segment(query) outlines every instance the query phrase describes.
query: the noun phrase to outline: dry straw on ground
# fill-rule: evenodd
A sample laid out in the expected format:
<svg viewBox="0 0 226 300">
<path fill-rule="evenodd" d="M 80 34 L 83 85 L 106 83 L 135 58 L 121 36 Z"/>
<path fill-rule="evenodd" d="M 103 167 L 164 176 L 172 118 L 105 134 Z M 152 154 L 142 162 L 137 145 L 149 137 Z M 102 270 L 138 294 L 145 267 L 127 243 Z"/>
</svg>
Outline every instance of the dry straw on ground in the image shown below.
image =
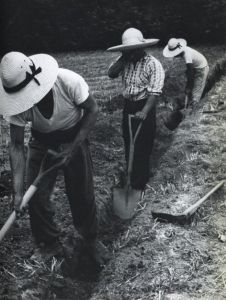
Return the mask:
<svg viewBox="0 0 226 300">
<path fill-rule="evenodd" d="M 33 264 L 29 258 L 33 247 L 28 218 L 24 219 L 18 226 L 13 228 L 0 246 L 0 273 L 1 279 L 0 298 L 9 299 L 75 299 L 111 300 L 120 299 L 170 299 L 171 295 L 176 299 L 225 299 L 226 263 L 225 251 L 226 244 L 218 238 L 225 234 L 226 217 L 225 188 L 218 192 L 200 209 L 190 225 L 180 226 L 153 220 L 151 210 L 155 207 L 174 212 L 182 211 L 201 197 L 218 181 L 224 178 L 226 171 L 225 129 L 226 111 L 224 110 L 212 115 L 202 114 L 202 102 L 199 110 L 185 119 L 176 131 L 172 132 L 165 128 L 160 117 L 168 110 L 168 102 L 183 99 L 184 75 L 184 68 L 162 58 L 161 49 L 155 49 L 153 54 L 162 60 L 167 73 L 164 96 L 158 105 L 158 121 L 157 136 L 152 161 L 152 172 L 145 199 L 139 205 L 134 220 L 123 222 L 112 215 L 111 204 L 111 187 L 118 182 L 118 171 L 124 164 L 124 153 L 121 135 L 121 102 L 114 97 L 121 93 L 120 80 L 110 81 L 107 77 L 107 67 L 115 56 L 106 52 L 74 53 L 57 54 L 60 65 L 74 70 L 85 77 L 100 105 L 100 114 L 95 128 L 90 137 L 94 166 L 94 179 L 99 218 L 101 222 L 100 237 L 112 253 L 112 258 L 95 282 L 85 282 L 63 276 L 59 270 L 55 270 L 56 262 L 49 261 L 45 265 Z M 66 198 L 62 176 L 59 176 L 52 200 L 56 210 L 56 220 L 63 233 L 62 240 L 72 245 L 75 238 L 70 211 Z M 10 213 L 9 203 L 9 190 L 5 190 L 5 195 L 1 194 L 1 224 Z M 219 47 L 199 48 L 209 59 L 211 65 L 224 51 Z M 2 163 L 7 172 L 1 169 L 1 181 L 5 179 L 9 169 L 6 143 L 2 143 L 0 150 L 6 155 L 0 157 Z M 226 92 L 222 90 L 220 95 L 214 89 L 206 101 L 212 101 Z M 9 187 L 11 181 L 5 180 Z"/>
</svg>

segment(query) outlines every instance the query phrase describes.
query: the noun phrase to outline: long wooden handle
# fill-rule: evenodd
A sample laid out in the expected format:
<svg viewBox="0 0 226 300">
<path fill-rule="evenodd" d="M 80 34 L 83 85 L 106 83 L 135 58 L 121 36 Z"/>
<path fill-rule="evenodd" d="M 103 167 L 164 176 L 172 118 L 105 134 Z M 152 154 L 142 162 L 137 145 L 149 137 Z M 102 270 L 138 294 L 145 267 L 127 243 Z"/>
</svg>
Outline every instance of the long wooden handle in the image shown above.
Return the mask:
<svg viewBox="0 0 226 300">
<path fill-rule="evenodd" d="M 52 172 L 57 169 L 61 168 L 63 166 L 63 162 L 60 162 L 43 172 L 42 173 L 42 170 L 33 183 L 27 190 L 24 195 L 20 206 L 20 209 L 24 208 L 28 203 L 36 191 L 37 191 L 38 187 L 46 177 L 47 176 Z M 14 210 L 10 215 L 9 217 L 3 226 L 0 231 L 0 243 L 16 219 L 16 211 Z"/>
<path fill-rule="evenodd" d="M 7 232 L 15 221 L 16 219 L 16 214 L 15 210 L 14 210 L 9 217 L 5 223 L 0 231 L 0 243 L 4 237 L 5 236 Z M 22 209 L 22 208 L 26 206 L 29 201 L 36 191 L 37 189 L 37 187 L 33 185 L 31 185 L 28 189 L 24 195 L 23 199 L 22 200 L 20 208 Z"/>
<path fill-rule="evenodd" d="M 62 160 L 48 169 L 44 171 L 43 172 L 41 168 L 40 171 L 38 175 L 34 181 L 33 184 L 34 186 L 38 187 L 42 184 L 46 177 L 54 171 L 58 169 L 63 168 L 64 164 Z"/>
<path fill-rule="evenodd" d="M 188 95 L 186 95 L 185 98 L 185 105 L 184 106 L 186 110 L 188 107 Z"/>
<path fill-rule="evenodd" d="M 134 135 L 134 138 L 132 132 L 132 127 L 131 122 L 132 118 L 135 118 L 135 115 L 128 115 L 129 121 L 129 128 L 130 140 L 132 141 L 133 145 L 134 145 L 138 135 L 141 129 L 142 125 L 142 120 L 140 120 L 140 124 L 138 126 L 136 131 Z"/>
<path fill-rule="evenodd" d="M 199 200 L 193 205 L 191 206 L 183 212 L 183 214 L 188 216 L 193 214 L 202 203 L 206 200 L 217 190 L 225 183 L 225 180 L 223 180 L 220 182 L 212 189 L 203 197 Z"/>
<path fill-rule="evenodd" d="M 129 154 L 128 163 L 127 180 L 127 187 L 130 186 L 132 169 L 133 165 L 134 157 L 134 148 L 135 142 L 140 131 L 142 124 L 142 122 L 141 121 L 133 137 L 132 129 L 131 120 L 134 116 L 129 114 L 128 117 L 128 123 L 129 131 L 130 141 Z"/>
</svg>

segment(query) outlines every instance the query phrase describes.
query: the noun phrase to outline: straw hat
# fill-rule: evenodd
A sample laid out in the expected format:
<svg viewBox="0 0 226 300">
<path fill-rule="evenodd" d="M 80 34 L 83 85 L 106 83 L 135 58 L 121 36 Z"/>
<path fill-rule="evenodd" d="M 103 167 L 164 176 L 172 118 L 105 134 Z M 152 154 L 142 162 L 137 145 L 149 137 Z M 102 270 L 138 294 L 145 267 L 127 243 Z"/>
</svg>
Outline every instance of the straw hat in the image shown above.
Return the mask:
<svg viewBox="0 0 226 300">
<path fill-rule="evenodd" d="M 133 28 L 129 28 L 123 33 L 122 38 L 122 44 L 120 45 L 108 48 L 107 50 L 113 52 L 120 51 L 124 51 L 142 48 L 145 48 L 153 45 L 157 43 L 158 43 L 159 39 L 145 39 L 143 38 L 143 34 L 137 29 Z"/>
<path fill-rule="evenodd" d="M 58 74 L 58 66 L 57 62 L 53 57 L 46 54 L 39 54 L 28 57 L 19 52 L 8 52 L 2 59 L 0 66 L 0 114 L 7 116 L 15 115 L 26 111 L 40 101 L 50 90 L 53 86 Z"/>
<path fill-rule="evenodd" d="M 187 44 L 186 40 L 185 39 L 181 39 L 171 38 L 168 42 L 167 46 L 165 47 L 163 51 L 163 55 L 166 57 L 174 57 L 178 55 L 182 52 L 183 52 Z"/>
</svg>

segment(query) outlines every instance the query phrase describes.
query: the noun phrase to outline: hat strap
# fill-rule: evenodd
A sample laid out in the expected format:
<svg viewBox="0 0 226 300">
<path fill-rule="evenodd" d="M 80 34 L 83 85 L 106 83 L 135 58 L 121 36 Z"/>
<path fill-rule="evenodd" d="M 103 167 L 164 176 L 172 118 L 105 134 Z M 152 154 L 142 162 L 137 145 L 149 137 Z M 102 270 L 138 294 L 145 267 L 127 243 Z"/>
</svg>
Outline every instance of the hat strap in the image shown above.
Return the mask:
<svg viewBox="0 0 226 300">
<path fill-rule="evenodd" d="M 176 46 L 176 47 L 170 49 L 169 47 L 170 52 L 171 51 L 173 51 L 177 49 L 178 47 L 179 49 L 183 47 L 182 46 L 179 42 Z"/>
<path fill-rule="evenodd" d="M 35 76 L 40 73 L 42 72 L 42 68 L 40 67 L 36 69 L 36 67 L 33 61 L 30 59 L 32 63 L 33 64 L 28 66 L 30 67 L 32 73 L 30 73 L 26 72 L 26 76 L 25 80 L 20 83 L 17 85 L 13 87 L 9 87 L 3 86 L 5 91 L 8 93 L 14 93 L 19 91 L 29 84 L 33 79 L 39 86 L 40 84 L 40 83 Z"/>
</svg>

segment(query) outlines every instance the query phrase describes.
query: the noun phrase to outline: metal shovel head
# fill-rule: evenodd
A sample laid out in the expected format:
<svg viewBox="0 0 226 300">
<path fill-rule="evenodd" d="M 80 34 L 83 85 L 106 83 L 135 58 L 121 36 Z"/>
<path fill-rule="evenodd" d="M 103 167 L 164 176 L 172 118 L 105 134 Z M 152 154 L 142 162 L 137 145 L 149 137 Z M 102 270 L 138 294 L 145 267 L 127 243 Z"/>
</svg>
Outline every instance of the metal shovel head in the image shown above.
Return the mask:
<svg viewBox="0 0 226 300">
<path fill-rule="evenodd" d="M 174 111 L 170 114 L 169 115 L 165 121 L 165 125 L 168 129 L 174 131 L 172 130 L 176 129 L 183 119 L 183 115 L 182 112 L 178 110 L 179 111 Z"/>
<path fill-rule="evenodd" d="M 115 215 L 124 220 L 132 218 L 135 213 L 136 208 L 139 201 L 141 199 L 142 191 L 126 187 L 127 188 L 114 188 L 113 191 L 113 208 Z"/>
</svg>

